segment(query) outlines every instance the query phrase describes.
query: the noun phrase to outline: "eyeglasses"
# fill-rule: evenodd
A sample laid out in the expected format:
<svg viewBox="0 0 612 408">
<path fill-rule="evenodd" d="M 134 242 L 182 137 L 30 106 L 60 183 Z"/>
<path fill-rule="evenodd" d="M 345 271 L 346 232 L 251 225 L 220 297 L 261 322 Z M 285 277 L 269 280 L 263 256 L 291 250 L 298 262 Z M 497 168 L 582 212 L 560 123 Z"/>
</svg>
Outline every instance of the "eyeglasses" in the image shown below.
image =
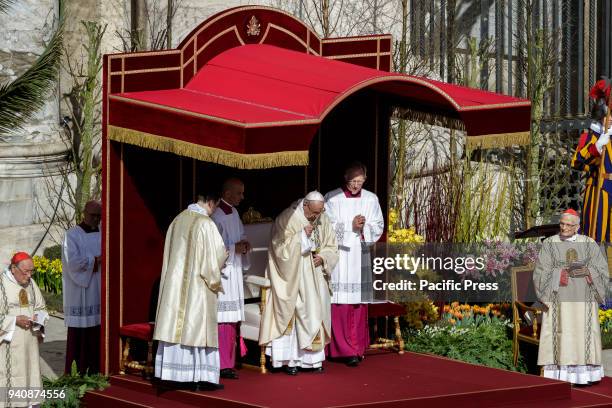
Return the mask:
<svg viewBox="0 0 612 408">
<path fill-rule="evenodd" d="M 347 183 L 350 185 L 362 185 L 364 184 L 366 180 L 365 179 L 361 180 L 360 180 L 352 179 L 354 180 L 349 180 Z"/>
<path fill-rule="evenodd" d="M 26 273 L 32 275 L 34 271 L 34 269 L 25 270 L 20 268 L 19 266 L 15 265 L 14 264 L 15 268 L 16 268 L 23 273 Z"/>
<path fill-rule="evenodd" d="M 574 224 L 562 222 L 561 222 L 558 224 L 562 227 L 573 227 L 578 225 L 579 224 Z"/>
</svg>

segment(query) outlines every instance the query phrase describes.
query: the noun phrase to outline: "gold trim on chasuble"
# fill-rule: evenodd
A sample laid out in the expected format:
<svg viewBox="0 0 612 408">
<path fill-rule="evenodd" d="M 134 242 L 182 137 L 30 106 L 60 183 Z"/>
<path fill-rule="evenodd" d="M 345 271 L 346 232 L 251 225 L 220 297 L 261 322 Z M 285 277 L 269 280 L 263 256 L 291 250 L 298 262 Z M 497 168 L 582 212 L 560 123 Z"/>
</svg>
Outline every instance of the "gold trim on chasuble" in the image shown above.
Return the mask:
<svg viewBox="0 0 612 408">
<path fill-rule="evenodd" d="M 178 313 L 176 329 L 174 339 L 174 343 L 181 343 L 180 338 L 181 340 L 185 317 L 185 312 L 187 300 L 187 293 L 189 286 L 190 273 L 191 261 L 193 254 L 189 254 L 188 258 L 185 262 L 185 265 L 183 271 L 180 300 L 181 301 Z M 189 231 L 187 244 L 187 248 L 192 248 L 192 235 L 196 224 L 194 222 L 190 227 Z"/>
<path fill-rule="evenodd" d="M 295 315 L 290 319 L 288 326 L 283 334 L 284 335 L 290 335 L 294 325 Z"/>
<path fill-rule="evenodd" d="M 154 150 L 176 154 L 180 156 L 190 157 L 202 161 L 215 163 L 241 169 L 261 169 L 285 166 L 308 166 L 308 151 L 290 151 L 254 154 L 245 154 L 228 151 L 212 147 L 200 145 L 167 137 L 115 126 L 108 125 L 108 139 Z"/>
<path fill-rule="evenodd" d="M 19 301 L 20 307 L 28 307 L 29 305 L 29 301 L 27 292 L 23 287 L 19 292 Z"/>
</svg>

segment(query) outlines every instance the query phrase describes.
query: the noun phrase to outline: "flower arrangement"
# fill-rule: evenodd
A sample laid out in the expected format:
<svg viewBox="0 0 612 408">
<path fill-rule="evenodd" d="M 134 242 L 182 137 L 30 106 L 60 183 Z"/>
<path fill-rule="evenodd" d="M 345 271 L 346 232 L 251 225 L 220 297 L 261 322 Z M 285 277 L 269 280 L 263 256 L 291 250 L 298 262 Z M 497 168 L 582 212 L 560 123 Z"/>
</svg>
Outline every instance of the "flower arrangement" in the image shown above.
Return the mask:
<svg viewBox="0 0 612 408">
<path fill-rule="evenodd" d="M 608 349 L 612 348 L 612 310 L 609 306 L 609 304 L 607 301 L 606 305 L 601 306 L 598 312 L 600 326 L 601 332 L 602 345 L 603 349 Z"/>
<path fill-rule="evenodd" d="M 423 236 L 416 234 L 415 227 L 406 228 L 402 228 L 396 229 L 395 227 L 399 219 L 399 215 L 396 209 L 392 209 L 389 211 L 388 222 L 388 232 L 387 241 L 390 243 L 424 243 L 425 241 Z"/>
<path fill-rule="evenodd" d="M 612 309 L 602 310 L 600 308 L 599 313 L 599 321 L 602 333 L 605 333 L 612 332 Z"/>
<path fill-rule="evenodd" d="M 485 273 L 494 277 L 507 271 L 508 267 L 519 264 L 525 265 L 536 262 L 538 255 L 538 246 L 534 243 L 528 243 L 524 245 L 510 243 L 499 240 L 487 240 L 485 243 L 485 253 L 487 260 Z"/>
<path fill-rule="evenodd" d="M 403 303 L 407 313 L 404 316 L 404 320 L 407 326 L 416 329 L 422 329 L 426 323 L 427 324 L 437 321 L 439 316 L 438 312 L 438 308 L 434 303 L 429 300 L 424 300 L 420 301 L 416 301 Z"/>
<path fill-rule="evenodd" d="M 537 260 L 539 249 L 536 243 L 517 244 L 498 240 L 485 240 L 483 244 L 482 250 L 485 261 L 485 268 L 481 270 L 474 268 L 468 268 L 463 277 L 478 280 L 482 280 L 486 278 L 496 278 L 504 275 L 508 272 L 510 267 L 517 265 L 521 265 L 534 264 Z"/>
<path fill-rule="evenodd" d="M 62 294 L 62 267 L 61 260 L 59 259 L 50 260 L 44 256 L 33 256 L 34 269 L 35 271 L 32 277 L 40 288 L 48 292 L 55 294 Z"/>
<path fill-rule="evenodd" d="M 506 320 L 506 313 L 511 308 L 509 303 L 494 304 L 490 303 L 485 306 L 462 304 L 458 302 L 453 302 L 449 305 L 445 305 L 443 310 L 442 321 L 446 322 L 450 325 L 459 327 L 464 326 L 468 326 L 479 325 L 483 323 L 488 323 L 494 320 Z"/>
</svg>

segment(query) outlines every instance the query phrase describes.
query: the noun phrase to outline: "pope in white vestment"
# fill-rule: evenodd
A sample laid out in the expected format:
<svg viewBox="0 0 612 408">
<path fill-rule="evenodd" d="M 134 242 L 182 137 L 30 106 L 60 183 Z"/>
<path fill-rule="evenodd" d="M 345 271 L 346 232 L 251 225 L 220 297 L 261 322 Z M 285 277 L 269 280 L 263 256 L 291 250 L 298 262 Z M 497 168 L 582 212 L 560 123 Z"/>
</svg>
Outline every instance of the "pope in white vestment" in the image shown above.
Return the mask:
<svg viewBox="0 0 612 408">
<path fill-rule="evenodd" d="M 332 270 L 338 259 L 335 235 L 328 218 L 324 213 L 323 196 L 317 192 L 311 192 L 307 196 L 284 211 L 277 217 L 274 223 L 269 251 L 269 259 L 266 274 L 271 284 L 261 322 L 259 344 L 268 346 L 267 353 L 271 358 L 273 367 L 286 367 L 287 374 L 297 375 L 297 367 L 312 368 L 320 371 L 325 358 L 324 347 L 329 341 L 331 331 L 330 312 L 330 293 L 329 281 Z"/>
<path fill-rule="evenodd" d="M 576 233 L 579 225 L 579 219 L 575 211 L 569 209 L 561 217 L 559 234 L 546 239 L 543 243 L 533 275 L 534 284 L 538 297 L 545 305 L 542 320 L 538 358 L 538 365 L 543 366 L 544 377 L 557 379 L 577 384 L 587 384 L 600 381 L 603 376 L 601 335 L 598 314 L 598 304 L 604 302 L 608 283 L 608 269 L 606 259 L 599 245 L 590 238 Z"/>
<path fill-rule="evenodd" d="M 13 256 L 10 267 L 3 271 L 0 277 L 0 386 L 2 398 L 0 406 L 25 407 L 42 403 L 43 398 L 8 399 L 7 389 L 41 389 L 42 385 L 39 363 L 39 344 L 42 340 L 45 325 L 48 319 L 44 298 L 37 285 L 31 278 L 34 266 L 31 257 L 22 251 Z"/>
<path fill-rule="evenodd" d="M 236 351 L 237 327 L 238 323 L 244 320 L 244 305 L 243 270 L 249 269 L 249 262 L 248 253 L 250 246 L 246 238 L 243 225 L 235 206 L 239 205 L 244 196 L 244 184 L 238 179 L 232 178 L 225 181 L 222 190 L 222 197 L 212 217 L 222 237 L 229 255 L 225 265 L 221 272 L 221 279 L 223 290 L 218 297 L 219 349 L 220 358 L 221 378 L 237 379 L 238 375 L 234 369 L 236 358 Z"/>
<path fill-rule="evenodd" d="M 218 198 L 211 196 L 203 196 L 195 206 L 191 206 L 176 217 L 170 226 L 166 235 L 155 328 L 153 339 L 159 341 L 155 364 L 155 376 L 167 381 L 184 382 L 205 382 L 217 384 L 219 380 L 219 364 L 217 318 L 217 292 L 222 291 L 220 272 L 227 256 L 223 241 L 214 223 L 209 216 L 217 206 Z"/>
<path fill-rule="evenodd" d="M 370 279 L 366 280 L 362 278 L 371 276 L 370 246 L 379 240 L 384 230 L 384 220 L 378 198 L 376 195 L 362 188 L 366 178 L 366 169 L 362 164 L 356 163 L 347 168 L 345 175 L 346 184 L 341 188 L 331 191 L 325 195 L 326 205 L 326 213 L 330 219 L 336 234 L 339 252 L 339 261 L 333 271 L 331 280 L 333 293 L 331 310 L 332 322 L 332 338 L 328 350 L 328 356 L 334 358 L 345 358 L 348 365 L 354 366 L 358 364 L 369 344 L 368 309 L 365 303 L 372 300 L 372 284 Z"/>
</svg>

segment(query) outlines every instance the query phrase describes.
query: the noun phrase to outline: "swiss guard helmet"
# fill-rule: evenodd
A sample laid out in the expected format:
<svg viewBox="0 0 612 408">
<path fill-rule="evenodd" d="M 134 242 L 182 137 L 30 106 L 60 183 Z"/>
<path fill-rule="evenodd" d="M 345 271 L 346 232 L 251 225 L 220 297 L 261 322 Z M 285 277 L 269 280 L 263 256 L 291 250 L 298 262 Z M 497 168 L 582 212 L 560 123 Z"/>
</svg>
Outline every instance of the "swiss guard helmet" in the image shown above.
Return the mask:
<svg viewBox="0 0 612 408">
<path fill-rule="evenodd" d="M 606 77 L 602 75 L 601 79 L 596 82 L 591 89 L 588 96 L 592 99 L 591 116 L 592 120 L 600 121 L 604 118 L 608 110 L 607 105 L 609 100 L 611 88 L 611 81 Z"/>
</svg>

